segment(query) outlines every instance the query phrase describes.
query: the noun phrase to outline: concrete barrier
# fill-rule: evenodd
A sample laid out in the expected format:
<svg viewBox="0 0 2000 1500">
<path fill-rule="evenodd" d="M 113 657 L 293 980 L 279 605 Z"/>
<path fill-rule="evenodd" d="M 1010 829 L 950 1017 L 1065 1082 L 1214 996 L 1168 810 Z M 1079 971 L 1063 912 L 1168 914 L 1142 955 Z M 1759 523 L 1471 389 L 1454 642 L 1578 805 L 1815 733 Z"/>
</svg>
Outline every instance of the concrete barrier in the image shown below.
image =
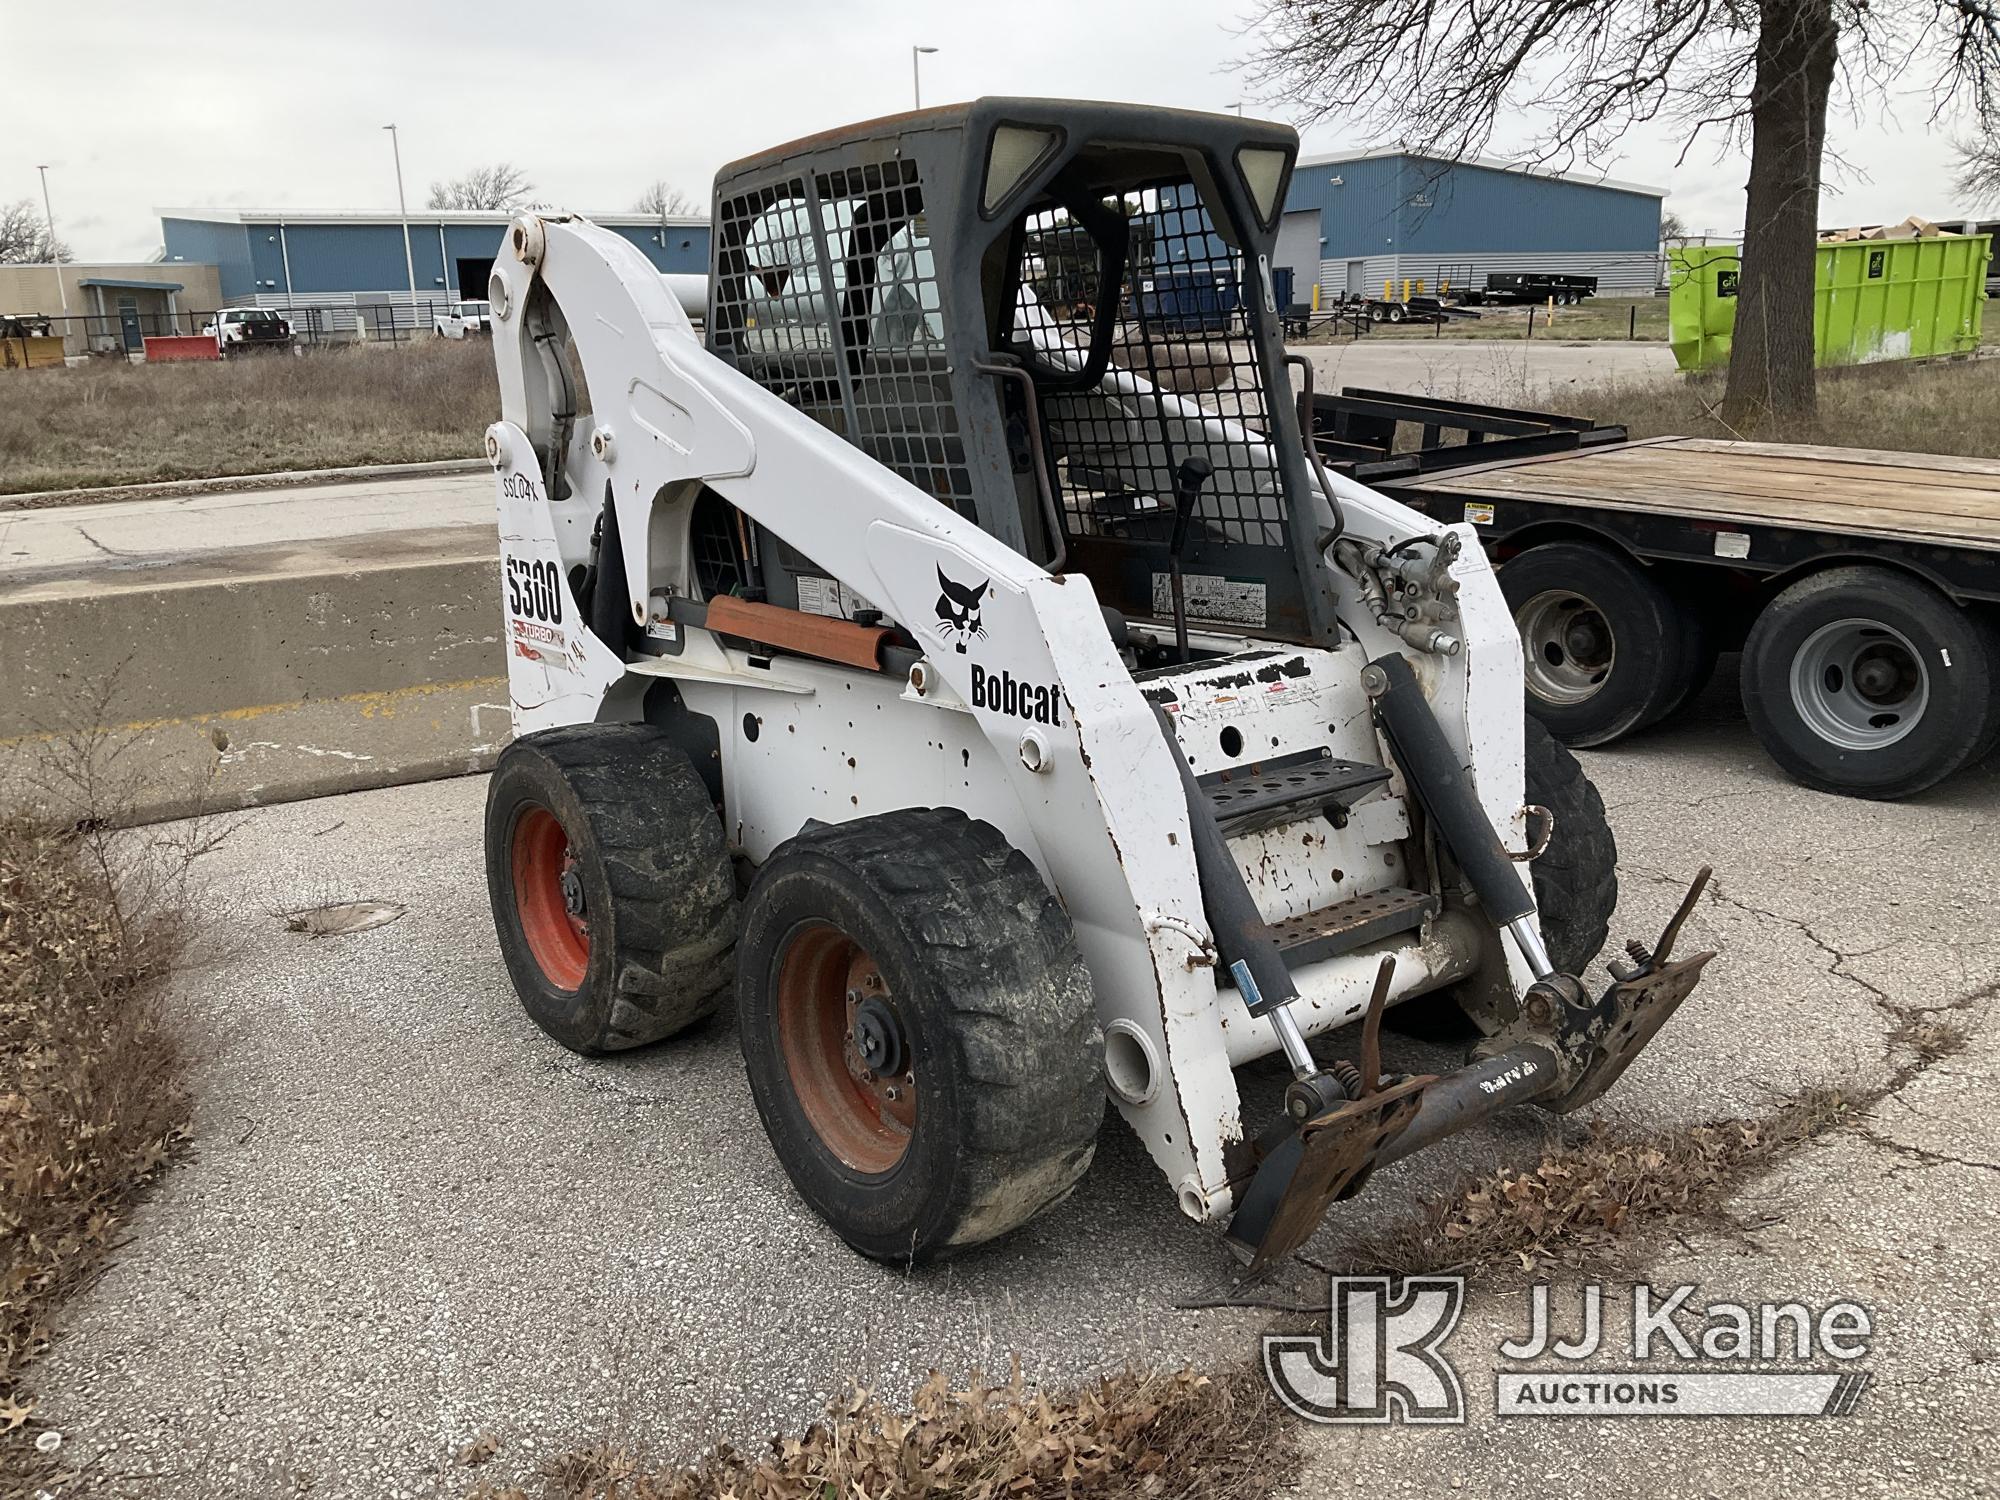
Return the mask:
<svg viewBox="0 0 2000 1500">
<path fill-rule="evenodd" d="M 120 799 L 140 821 L 178 815 L 198 806 L 240 807 L 485 769 L 509 732 L 496 546 L 489 531 L 464 525 L 235 549 L 120 571 L 78 569 L 64 576 L 32 575 L 0 590 L 0 758 L 17 775 L 89 738 L 119 763 Z"/>
</svg>

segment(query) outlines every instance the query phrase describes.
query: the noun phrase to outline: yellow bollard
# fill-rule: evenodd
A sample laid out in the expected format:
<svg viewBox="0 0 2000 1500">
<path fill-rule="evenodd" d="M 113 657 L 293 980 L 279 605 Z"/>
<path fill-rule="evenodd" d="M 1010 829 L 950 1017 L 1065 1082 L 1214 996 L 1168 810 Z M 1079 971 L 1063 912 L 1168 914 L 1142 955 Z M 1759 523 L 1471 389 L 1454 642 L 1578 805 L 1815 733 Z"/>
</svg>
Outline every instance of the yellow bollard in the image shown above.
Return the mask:
<svg viewBox="0 0 2000 1500">
<path fill-rule="evenodd" d="M 1320 299 L 1321 291 L 1320 286 L 1317 282 L 1312 286 L 1311 309 L 1316 314 L 1320 309 Z"/>
<path fill-rule="evenodd" d="M 1411 283 L 1409 278 L 1405 277 L 1402 281 L 1403 295 L 1402 300 L 1406 302 L 1409 300 Z"/>
<path fill-rule="evenodd" d="M 1383 297 L 1383 302 L 1390 302 L 1395 300 L 1394 295 L 1394 286 L 1393 279 L 1385 279 Z"/>
</svg>

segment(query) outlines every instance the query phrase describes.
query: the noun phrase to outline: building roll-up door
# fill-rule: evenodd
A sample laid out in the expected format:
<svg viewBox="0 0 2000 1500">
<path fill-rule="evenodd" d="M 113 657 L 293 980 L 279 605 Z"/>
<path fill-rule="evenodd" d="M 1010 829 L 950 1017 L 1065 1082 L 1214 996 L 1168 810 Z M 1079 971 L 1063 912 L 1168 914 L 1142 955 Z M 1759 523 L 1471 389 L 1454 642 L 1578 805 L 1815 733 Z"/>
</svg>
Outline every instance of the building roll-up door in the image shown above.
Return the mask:
<svg viewBox="0 0 2000 1500">
<path fill-rule="evenodd" d="M 1291 268 L 1293 272 L 1293 301 L 1300 303 L 1312 302 L 1312 287 L 1319 277 L 1320 261 L 1320 212 L 1316 209 L 1285 212 L 1280 223 L 1275 260 L 1277 265 Z"/>
</svg>

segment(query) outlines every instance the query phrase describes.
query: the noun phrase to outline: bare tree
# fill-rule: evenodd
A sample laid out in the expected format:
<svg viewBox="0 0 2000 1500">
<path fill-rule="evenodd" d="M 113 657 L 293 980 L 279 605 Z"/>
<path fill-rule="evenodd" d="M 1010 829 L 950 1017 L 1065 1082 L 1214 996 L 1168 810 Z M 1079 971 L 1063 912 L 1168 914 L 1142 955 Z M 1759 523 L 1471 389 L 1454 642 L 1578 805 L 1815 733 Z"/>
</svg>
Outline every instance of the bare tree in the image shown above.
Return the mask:
<svg viewBox="0 0 2000 1500">
<path fill-rule="evenodd" d="M 1664 244 L 1677 244 L 1689 238 L 1689 232 L 1683 219 L 1676 211 L 1663 211 L 1660 218 L 1659 229 L 1659 239 Z"/>
<path fill-rule="evenodd" d="M 1955 183 L 1956 191 L 1982 205 L 2000 205 L 2000 135 L 1989 135 L 1978 140 L 1957 143 L 1959 175 Z"/>
<path fill-rule="evenodd" d="M 46 263 L 56 259 L 59 251 L 61 261 L 70 262 L 75 258 L 66 243 L 51 238 L 42 210 L 30 199 L 24 198 L 10 204 L 0 205 L 0 264 L 33 264 Z"/>
<path fill-rule="evenodd" d="M 432 182 L 427 205 L 432 210 L 511 210 L 517 208 L 533 189 L 524 172 L 510 163 L 502 161 L 489 166 L 475 167 L 462 176 L 447 182 Z"/>
<path fill-rule="evenodd" d="M 1555 166 L 1605 156 L 1632 124 L 1664 118 L 1684 129 L 1689 147 L 1705 130 L 1749 149 L 1742 270 L 1724 409 L 1733 426 L 1814 414 L 1813 255 L 1830 102 L 1859 113 L 1878 104 L 1888 85 L 1927 88 L 1936 109 L 1969 98 L 1985 123 L 2000 118 L 2000 9 L 1990 0 L 1454 0 L 1263 0 L 1251 23 L 1256 42 L 1242 66 L 1265 98 L 1294 105 L 1308 121 L 1336 116 L 1445 159 L 1462 159 L 1486 147 L 1503 110 L 1543 124 L 1526 157 Z"/>
<path fill-rule="evenodd" d="M 634 212 L 651 214 L 663 217 L 695 216 L 704 212 L 704 206 L 689 195 L 660 178 L 650 185 L 634 205 Z"/>
</svg>

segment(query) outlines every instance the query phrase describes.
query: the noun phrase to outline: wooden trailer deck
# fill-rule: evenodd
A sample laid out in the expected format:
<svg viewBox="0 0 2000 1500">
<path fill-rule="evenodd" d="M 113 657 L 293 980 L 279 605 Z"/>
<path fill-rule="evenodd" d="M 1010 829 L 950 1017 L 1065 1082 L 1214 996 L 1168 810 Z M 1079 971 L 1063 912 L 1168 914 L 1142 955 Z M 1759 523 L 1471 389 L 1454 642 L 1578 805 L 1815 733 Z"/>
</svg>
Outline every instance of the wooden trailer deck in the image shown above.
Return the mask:
<svg viewBox="0 0 2000 1500">
<path fill-rule="evenodd" d="M 1371 481 L 1400 498 L 1424 497 L 1422 508 L 1440 520 L 1462 519 L 1450 511 L 1452 501 L 1500 506 L 1509 501 L 1616 511 L 1732 526 L 1745 523 L 1938 546 L 2000 551 L 2000 460 L 1666 436 L 1448 469 L 1412 478 Z M 1496 516 L 1501 532 L 1513 529 L 1508 518 Z"/>
</svg>

